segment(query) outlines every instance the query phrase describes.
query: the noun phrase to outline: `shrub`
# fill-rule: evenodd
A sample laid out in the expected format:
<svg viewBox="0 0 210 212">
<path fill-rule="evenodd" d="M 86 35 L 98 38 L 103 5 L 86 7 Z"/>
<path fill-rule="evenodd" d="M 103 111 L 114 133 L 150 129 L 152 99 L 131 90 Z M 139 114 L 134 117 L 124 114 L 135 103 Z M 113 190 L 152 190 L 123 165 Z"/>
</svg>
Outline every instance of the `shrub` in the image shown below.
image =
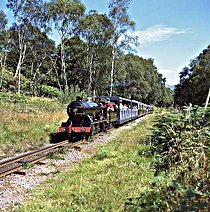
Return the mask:
<svg viewBox="0 0 210 212">
<path fill-rule="evenodd" d="M 0 99 L 2 102 L 15 103 L 25 103 L 30 100 L 29 99 L 29 98 L 23 95 L 20 95 L 9 93 L 0 92 Z"/>
<path fill-rule="evenodd" d="M 37 109 L 37 111 L 56 111 L 63 110 L 63 105 L 62 105 L 58 102 L 50 99 L 37 97 L 35 97 L 31 99 L 33 107 Z"/>
<path fill-rule="evenodd" d="M 62 94 L 59 90 L 58 88 L 46 85 L 42 85 L 41 90 L 41 95 L 42 95 L 46 97 L 55 98 L 59 98 Z"/>
<path fill-rule="evenodd" d="M 126 201 L 124 205 L 125 211 L 181 211 L 199 211 L 207 209 L 208 205 L 207 201 L 208 195 L 197 192 L 190 189 L 183 189 L 182 185 L 173 181 L 168 185 L 164 185 L 155 189 L 154 190 L 154 185 L 153 183 L 153 188 L 149 190 L 145 190 L 139 197 L 135 198 L 131 198 Z"/>
<path fill-rule="evenodd" d="M 148 154 L 152 151 L 154 155 L 153 165 L 156 170 L 156 176 L 165 175 L 166 182 L 159 183 L 155 182 L 151 185 L 149 190 L 142 192 L 138 198 L 134 198 L 128 199 L 125 203 L 125 211 L 139 211 L 143 210 L 150 211 L 164 210 L 171 211 L 197 211 L 202 209 L 207 210 L 208 192 L 209 190 L 208 167 L 210 132 L 210 111 L 208 108 L 205 112 L 203 108 L 195 107 L 196 108 L 186 107 L 183 112 L 176 110 L 171 110 L 161 115 L 157 115 L 150 142 L 149 142 L 152 147 L 148 150 Z M 139 152 L 140 156 L 143 152 Z"/>
<path fill-rule="evenodd" d="M 159 163 L 158 163 L 156 168 L 160 170 L 169 170 L 175 166 L 199 166 L 203 166 L 195 159 L 206 157 L 202 154 L 206 149 L 210 140 L 209 131 L 210 110 L 205 111 L 201 108 L 196 107 L 189 112 L 189 108 L 184 111 L 184 114 L 176 110 L 170 111 L 161 116 L 157 116 L 156 123 L 154 126 L 151 141 L 155 148 L 155 153 L 159 159 Z M 192 158 L 189 157 L 191 154 Z"/>
<path fill-rule="evenodd" d="M 62 93 L 59 97 L 59 101 L 64 104 L 66 104 L 70 102 L 71 101 L 75 100 L 77 96 L 85 97 L 87 96 L 85 92 L 83 91 L 81 92 L 79 88 L 77 86 L 73 87 L 72 85 L 69 89 L 69 93 L 68 94 L 66 93 Z"/>
<path fill-rule="evenodd" d="M 2 77 L 2 85 L 0 85 L 4 88 L 8 88 L 7 87 L 9 83 L 10 85 L 13 80 L 13 73 L 7 70 L 1 70 L 0 73 L 1 71 L 1 76 L 0 77 Z"/>
<path fill-rule="evenodd" d="M 93 158 L 97 159 L 98 160 L 103 160 L 103 159 L 116 157 L 115 154 L 106 149 L 105 147 L 101 146 L 100 146 L 98 150 L 94 156 Z"/>
</svg>

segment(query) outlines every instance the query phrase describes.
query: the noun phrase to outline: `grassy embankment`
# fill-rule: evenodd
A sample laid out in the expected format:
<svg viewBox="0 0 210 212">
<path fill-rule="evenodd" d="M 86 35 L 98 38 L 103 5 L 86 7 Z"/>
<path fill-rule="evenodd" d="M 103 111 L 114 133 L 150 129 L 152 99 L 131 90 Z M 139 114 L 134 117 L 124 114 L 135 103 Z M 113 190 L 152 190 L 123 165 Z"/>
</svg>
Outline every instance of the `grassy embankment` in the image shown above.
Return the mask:
<svg viewBox="0 0 210 212">
<path fill-rule="evenodd" d="M 137 197 L 143 191 L 148 189 L 154 176 L 154 169 L 150 166 L 152 156 L 142 156 L 142 153 L 147 150 L 148 146 L 144 144 L 147 139 L 148 131 L 152 124 L 153 114 L 144 118 L 142 122 L 131 129 L 127 129 L 124 131 L 111 142 L 99 146 L 97 151 L 91 160 L 89 159 L 83 159 L 81 163 L 74 167 L 69 171 L 65 173 L 60 173 L 52 179 L 40 186 L 38 190 L 34 193 L 33 199 L 26 202 L 21 210 L 30 211 L 121 211 L 125 208 L 126 203 L 129 198 Z"/>
<path fill-rule="evenodd" d="M 138 125 L 121 133 L 118 137 L 104 146 L 99 146 L 98 150 L 91 160 L 85 159 L 77 166 L 73 168 L 68 172 L 59 174 L 44 184 L 34 193 L 34 197 L 23 205 L 21 210 L 30 211 L 209 211 L 209 168 L 208 164 L 209 160 L 210 122 L 210 110 L 204 111 L 200 108 L 196 108 L 192 110 L 188 109 L 184 114 L 176 110 L 169 111 L 161 115 L 157 115 L 155 119 L 153 115 L 147 117 Z M 150 131 L 152 124 L 152 119 L 155 124 Z M 152 135 L 147 137 L 148 132 Z"/>
<path fill-rule="evenodd" d="M 0 154 L 0 159 L 8 156 L 12 156 L 17 153 L 23 152 L 27 150 L 30 150 L 43 145 L 49 143 L 49 134 L 52 132 L 56 132 L 61 120 L 65 120 L 67 118 L 65 110 L 65 107 L 56 101 L 44 98 L 31 98 L 23 96 L 12 95 L 3 93 L 0 93 L 0 143 L 1 147 Z"/>
</svg>

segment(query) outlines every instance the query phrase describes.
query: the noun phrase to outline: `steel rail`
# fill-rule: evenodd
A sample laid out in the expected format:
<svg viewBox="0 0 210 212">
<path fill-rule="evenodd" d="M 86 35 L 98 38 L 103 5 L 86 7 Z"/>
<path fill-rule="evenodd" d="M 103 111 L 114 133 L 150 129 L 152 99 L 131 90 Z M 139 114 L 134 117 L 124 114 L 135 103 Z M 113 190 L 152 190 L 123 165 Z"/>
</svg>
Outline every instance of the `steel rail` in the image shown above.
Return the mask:
<svg viewBox="0 0 210 212">
<path fill-rule="evenodd" d="M 6 166 L 4 165 L 9 165 L 15 162 L 21 161 L 21 160 L 26 158 L 29 157 L 42 153 L 46 152 L 57 147 L 58 147 L 68 144 L 68 141 L 63 141 L 63 142 L 56 144 L 50 146 L 44 147 L 40 149 L 25 153 L 22 154 L 15 157 L 10 158 L 5 160 L 0 161 L 0 168 Z"/>
<path fill-rule="evenodd" d="M 55 148 L 70 147 L 75 147 L 84 142 L 81 139 L 80 141 L 73 143 L 69 143 L 68 141 L 64 141 L 57 144 L 45 147 L 42 148 L 31 152 L 24 153 L 18 156 L 1 161 L 0 162 L 0 178 L 7 175 L 18 171 L 22 169 L 24 164 L 30 164 L 28 165 L 34 164 L 38 162 L 47 158 L 49 153 L 59 151 Z"/>
</svg>

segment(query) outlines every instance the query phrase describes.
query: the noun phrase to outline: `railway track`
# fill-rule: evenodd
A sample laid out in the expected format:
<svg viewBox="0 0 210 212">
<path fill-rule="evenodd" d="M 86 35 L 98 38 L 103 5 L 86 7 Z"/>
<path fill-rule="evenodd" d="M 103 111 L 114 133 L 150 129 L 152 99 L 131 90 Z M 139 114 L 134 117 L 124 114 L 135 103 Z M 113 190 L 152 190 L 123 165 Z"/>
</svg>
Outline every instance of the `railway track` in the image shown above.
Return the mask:
<svg viewBox="0 0 210 212">
<path fill-rule="evenodd" d="M 0 178 L 9 174 L 14 173 L 23 169 L 24 164 L 30 165 L 33 164 L 37 163 L 47 158 L 49 153 L 56 152 L 60 149 L 62 148 L 69 147 L 78 147 L 78 145 L 83 143 L 83 141 L 81 139 L 80 141 L 73 143 L 69 143 L 68 141 L 64 141 L 57 144 L 49 145 L 51 146 L 44 147 L 40 149 L 25 153 L 22 154 L 11 158 L 0 161 Z"/>
<path fill-rule="evenodd" d="M 48 158 L 49 153 L 57 152 L 58 150 L 62 148 L 68 147 L 81 148 L 77 145 L 84 143 L 84 140 L 80 140 L 76 142 L 72 143 L 68 143 L 70 142 L 67 140 L 54 144 L 53 144 L 49 146 L 41 148 L 37 150 L 32 151 L 13 157 L 6 159 L 0 161 L 0 178 L 2 177 L 19 171 L 22 170 L 24 165 L 30 165 L 38 163 L 43 160 L 47 158 Z M 106 132 L 110 131 L 114 128 L 110 128 L 106 130 Z M 103 132 L 99 133 L 98 134 L 98 135 L 103 134 Z"/>
</svg>

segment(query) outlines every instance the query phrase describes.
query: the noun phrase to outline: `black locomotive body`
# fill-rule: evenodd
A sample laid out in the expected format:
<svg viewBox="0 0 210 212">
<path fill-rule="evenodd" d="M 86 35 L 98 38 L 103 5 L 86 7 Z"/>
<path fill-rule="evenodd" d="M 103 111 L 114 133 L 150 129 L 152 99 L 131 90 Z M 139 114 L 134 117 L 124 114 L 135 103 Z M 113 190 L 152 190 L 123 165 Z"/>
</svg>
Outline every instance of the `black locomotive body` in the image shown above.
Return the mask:
<svg viewBox="0 0 210 212">
<path fill-rule="evenodd" d="M 79 136 L 87 138 L 94 133 L 100 132 L 112 127 L 116 125 L 120 125 L 127 122 L 149 113 L 152 112 L 152 106 L 146 105 L 140 102 L 116 96 L 111 96 L 111 97 L 97 97 L 98 102 L 85 102 L 81 100 L 71 102 L 67 107 L 67 113 L 69 117 L 67 121 L 62 123 L 58 132 L 68 134 L 70 138 L 70 136 Z M 105 101 L 109 98 L 111 102 L 109 103 Z M 122 103 L 127 106 L 124 108 L 122 108 Z M 111 109 L 108 105 L 112 105 Z"/>
</svg>

